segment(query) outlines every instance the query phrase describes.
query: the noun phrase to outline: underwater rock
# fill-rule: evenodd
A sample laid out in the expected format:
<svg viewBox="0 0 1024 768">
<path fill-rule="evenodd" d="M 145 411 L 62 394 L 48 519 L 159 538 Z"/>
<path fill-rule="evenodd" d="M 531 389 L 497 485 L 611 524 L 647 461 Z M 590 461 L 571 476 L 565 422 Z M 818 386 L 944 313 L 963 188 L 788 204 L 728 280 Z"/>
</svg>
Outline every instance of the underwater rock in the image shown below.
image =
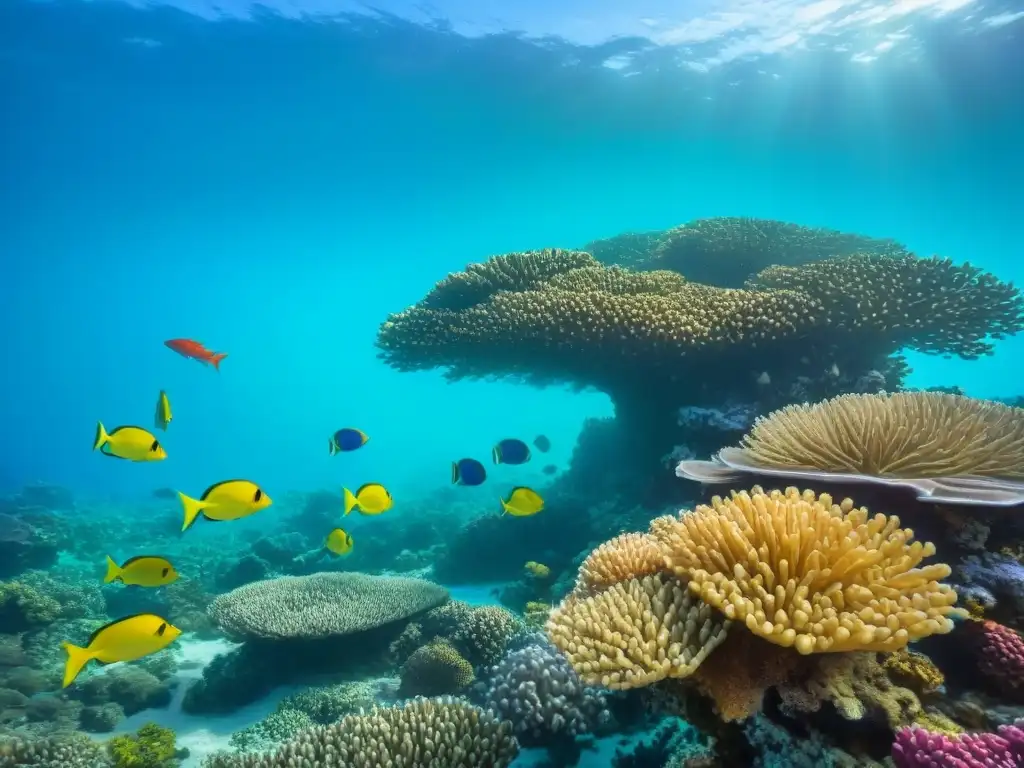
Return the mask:
<svg viewBox="0 0 1024 768">
<path fill-rule="evenodd" d="M 125 711 L 121 706 L 112 702 L 96 706 L 85 706 L 79 717 L 79 724 L 83 730 L 95 733 L 107 733 L 113 731 L 116 727 L 125 717 Z"/>
<path fill-rule="evenodd" d="M 88 705 L 95 706 L 111 703 L 119 704 L 128 716 L 149 708 L 163 708 L 169 705 L 172 697 L 170 684 L 159 679 L 154 675 L 139 666 L 126 664 L 102 670 L 78 682 L 67 690 L 67 695 Z"/>
<path fill-rule="evenodd" d="M 271 570 L 268 563 L 254 554 L 247 554 L 235 560 L 217 574 L 216 581 L 218 589 L 228 591 L 266 578 Z"/>
<path fill-rule="evenodd" d="M 982 588 L 994 597 L 996 605 L 1000 606 L 1002 610 L 1016 616 L 1024 616 L 1024 565 L 1014 558 L 1007 555 L 990 552 L 986 552 L 979 555 L 971 555 L 961 562 L 954 571 L 954 578 L 959 582 L 971 588 Z"/>
<path fill-rule="evenodd" d="M 54 542 L 42 537 L 36 529 L 23 519 L 8 513 L 0 513 L 0 579 L 15 577 L 31 569 L 48 569 L 56 564 L 58 557 L 58 547 Z"/>
</svg>

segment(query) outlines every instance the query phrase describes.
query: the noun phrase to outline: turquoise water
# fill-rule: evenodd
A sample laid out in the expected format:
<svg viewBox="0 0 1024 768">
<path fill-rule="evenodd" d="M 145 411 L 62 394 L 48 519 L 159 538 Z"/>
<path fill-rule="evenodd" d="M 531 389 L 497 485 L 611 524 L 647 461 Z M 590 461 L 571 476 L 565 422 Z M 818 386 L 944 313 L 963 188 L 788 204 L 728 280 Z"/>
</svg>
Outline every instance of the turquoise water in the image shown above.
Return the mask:
<svg viewBox="0 0 1024 768">
<path fill-rule="evenodd" d="M 375 8 L 316 0 L 253 7 L 242 3 L 0 0 L 0 342 L 5 374 L 0 381 L 0 498 L 36 483 L 67 489 L 103 533 L 63 543 L 60 577 L 93 585 L 111 537 L 124 533 L 119 561 L 139 551 L 148 532 L 200 575 L 208 592 L 228 592 L 222 566 L 259 540 L 286 540 L 306 496 L 229 526 L 200 526 L 179 540 L 177 502 L 152 500 L 153 489 L 170 488 L 196 497 L 217 480 L 249 477 L 276 500 L 326 490 L 383 482 L 411 518 L 347 517 L 346 528 L 388 556 L 358 562 L 369 571 L 398 571 L 394 549 L 411 551 L 407 570 L 423 576 L 434 555 L 466 532 L 448 523 L 497 512 L 499 490 L 522 484 L 546 488 L 545 463 L 565 473 L 585 420 L 614 413 L 607 394 L 502 381 L 446 381 L 441 371 L 399 373 L 377 359 L 376 334 L 385 318 L 419 301 L 436 282 L 492 255 L 550 247 L 573 248 L 627 231 L 663 230 L 704 217 L 757 217 L 898 240 L 915 253 L 968 261 L 1006 281 L 1024 284 L 1020 221 L 1024 205 L 1024 14 L 1018 1 L 930 0 L 874 5 L 854 0 L 696 3 L 446 2 L 429 8 L 397 0 Z M 598 477 L 583 479 L 579 509 L 600 519 L 575 542 L 576 519 L 542 528 L 529 559 L 548 559 L 568 589 L 583 550 L 666 510 L 641 508 L 649 477 L 608 499 Z M 910 353 L 908 387 L 958 386 L 976 399 L 1024 396 L 1024 337 L 996 340 L 994 354 L 973 361 Z M 169 459 L 147 465 L 109 460 L 89 451 L 96 423 L 151 425 L 158 391 L 170 396 L 175 420 L 161 439 Z M 552 451 L 525 467 L 488 466 L 488 486 L 450 489 L 450 463 L 466 455 L 486 460 L 497 439 L 550 436 Z M 450 585 L 453 600 L 492 606 L 508 583 L 489 573 L 477 583 Z M 171 352 L 163 341 L 184 336 L 227 354 L 218 372 Z M 365 448 L 339 458 L 328 455 L 327 439 L 340 426 L 359 427 L 371 437 Z M 182 686 L 172 707 L 152 716 L 175 727 L 199 758 L 206 754 L 194 720 L 178 720 Z M 272 711 L 284 688 L 213 728 L 220 737 Z M 615 747 L 646 735 L 639 726 L 603 740 L 579 765 L 608 765 Z M 106 587 L 106 619 L 149 605 Z M 264 575 L 307 574 L 297 544 Z M 151 717 L 148 708 L 117 727 L 129 732 Z M 483 558 L 521 546 L 503 538 Z M 515 765 L 544 764 L 531 749 Z"/>
</svg>

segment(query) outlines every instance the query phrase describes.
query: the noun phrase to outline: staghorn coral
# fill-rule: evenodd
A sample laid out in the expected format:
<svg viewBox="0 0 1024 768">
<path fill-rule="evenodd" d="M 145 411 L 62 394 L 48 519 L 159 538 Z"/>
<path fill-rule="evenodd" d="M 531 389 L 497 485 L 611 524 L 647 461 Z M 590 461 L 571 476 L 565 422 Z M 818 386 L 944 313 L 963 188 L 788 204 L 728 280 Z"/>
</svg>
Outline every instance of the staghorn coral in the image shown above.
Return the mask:
<svg viewBox="0 0 1024 768">
<path fill-rule="evenodd" d="M 504 653 L 510 640 L 522 627 L 522 622 L 508 610 L 497 606 L 481 606 L 473 609 L 450 635 L 451 643 L 462 652 L 473 665 L 494 664 Z"/>
<path fill-rule="evenodd" d="M 733 492 L 729 500 L 714 496 L 710 506 L 700 505 L 692 512 L 658 518 L 651 523 L 651 533 L 663 543 L 667 563 L 697 597 L 770 642 L 795 649 L 802 654 L 857 650 L 894 651 L 919 638 L 952 631 L 952 616 L 963 615 L 955 606 L 956 592 L 937 581 L 950 575 L 949 565 L 918 566 L 936 551 L 931 543 L 912 542 L 913 531 L 899 528 L 899 518 L 877 514 L 871 518 L 866 508 L 855 508 L 849 498 L 836 506 L 829 494 L 800 493 L 794 488 L 766 493 L 756 485 L 751 492 Z"/>
<path fill-rule="evenodd" d="M 716 217 L 695 220 L 663 233 L 646 267 L 676 270 L 692 280 L 713 285 L 738 286 L 749 276 L 772 265 L 799 265 L 835 256 L 847 256 L 858 253 L 870 253 L 900 255 L 907 254 L 906 249 L 894 240 L 873 238 L 826 229 L 806 227 L 781 221 L 743 217 Z"/>
<path fill-rule="evenodd" d="M 934 733 L 924 728 L 914 727 L 899 729 L 892 750 L 892 758 L 897 768 L 1020 768 L 1024 763 L 1024 719 L 1012 725 L 1000 726 L 996 733 L 970 733 L 953 736 L 941 733 Z"/>
<path fill-rule="evenodd" d="M 440 768 L 506 768 L 519 752 L 508 723 L 501 723 L 489 713 L 454 698 L 422 699 L 417 698 L 399 706 L 374 710 L 368 714 L 347 716 L 336 724 L 316 727 L 303 731 L 270 756 L 244 755 L 240 756 L 218 755 L 204 762 L 205 768 L 289 768 L 296 765 L 314 765 L 320 768 Z"/>
<path fill-rule="evenodd" d="M 610 724 L 612 717 L 608 708 L 607 693 L 585 686 L 564 656 L 542 635 L 535 635 L 523 646 L 512 651 L 483 675 L 483 680 L 474 687 L 474 694 L 483 706 L 500 718 L 511 722 L 514 734 L 524 747 L 547 745 L 553 737 L 565 736 L 570 738 L 602 729 Z"/>
<path fill-rule="evenodd" d="M 113 764 L 105 754 L 101 746 L 82 733 L 72 733 L 25 739 L 17 738 L 0 741 L 0 768 L 114 768 Z"/>
<path fill-rule="evenodd" d="M 230 636 L 241 638 L 285 639 L 294 638 L 310 639 L 345 635 L 364 631 L 407 618 L 444 602 L 449 596 L 444 588 L 430 582 L 417 579 L 370 575 L 351 572 L 328 572 L 296 577 L 284 577 L 247 584 L 215 599 L 210 608 L 210 615 Z"/>
<path fill-rule="evenodd" d="M 483 302 L 500 291 L 521 291 L 528 290 L 570 270 L 600 265 L 592 256 L 587 252 L 558 249 L 545 249 L 536 251 L 519 252 L 493 257 L 484 262 L 467 265 L 465 272 L 453 273 L 437 283 L 423 300 L 422 304 L 433 309 L 454 310 L 466 309 Z"/>
<path fill-rule="evenodd" d="M 649 534 L 635 533 L 624 533 L 601 544 L 588 555 L 580 567 L 574 590 L 574 596 L 581 597 L 599 592 L 622 581 L 657 573 L 664 567 L 664 554 L 659 541 Z"/>
<path fill-rule="evenodd" d="M 844 395 L 815 405 L 792 405 L 756 420 L 751 432 L 743 438 L 741 452 L 753 465 L 797 469 L 811 469 L 868 475 L 913 478 L 932 478 L 961 475 L 1024 479 L 1024 411 L 993 402 L 933 392 L 903 392 L 877 395 Z"/>
<path fill-rule="evenodd" d="M 448 642 L 436 640 L 414 651 L 402 667 L 400 696 L 431 696 L 457 693 L 472 683 L 474 679 L 473 666 L 457 652 Z"/>
<path fill-rule="evenodd" d="M 793 289 L 817 297 L 827 308 L 827 316 L 831 324 L 850 330 L 883 334 L 901 346 L 927 353 L 956 354 L 969 359 L 991 353 L 993 346 L 984 339 L 1017 333 L 1024 327 L 1024 302 L 1016 288 L 969 264 L 957 266 L 948 258 L 920 258 L 906 252 L 887 254 L 857 254 L 824 260 L 796 267 L 777 266 L 763 270 L 748 283 L 748 287 Z"/>
<path fill-rule="evenodd" d="M 654 574 L 618 583 L 599 593 L 582 599 L 567 599 L 553 611 L 546 625 L 546 630 L 551 640 L 565 655 L 585 683 L 615 689 L 625 689 L 645 686 L 668 677 L 681 678 L 690 675 L 725 638 L 727 624 L 689 592 L 683 583 L 669 575 Z"/>
</svg>

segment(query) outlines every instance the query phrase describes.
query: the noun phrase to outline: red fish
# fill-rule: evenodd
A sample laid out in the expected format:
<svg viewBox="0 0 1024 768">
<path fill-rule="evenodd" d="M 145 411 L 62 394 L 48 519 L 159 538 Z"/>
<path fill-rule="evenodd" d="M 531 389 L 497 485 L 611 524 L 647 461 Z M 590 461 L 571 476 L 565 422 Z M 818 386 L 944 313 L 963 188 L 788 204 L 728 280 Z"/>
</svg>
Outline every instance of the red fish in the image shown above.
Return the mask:
<svg viewBox="0 0 1024 768">
<path fill-rule="evenodd" d="M 173 339 L 164 342 L 166 346 L 185 357 L 194 359 L 204 364 L 212 364 L 215 369 L 219 371 L 219 363 L 228 355 L 225 353 L 216 353 L 208 349 L 202 343 L 188 339 Z"/>
</svg>

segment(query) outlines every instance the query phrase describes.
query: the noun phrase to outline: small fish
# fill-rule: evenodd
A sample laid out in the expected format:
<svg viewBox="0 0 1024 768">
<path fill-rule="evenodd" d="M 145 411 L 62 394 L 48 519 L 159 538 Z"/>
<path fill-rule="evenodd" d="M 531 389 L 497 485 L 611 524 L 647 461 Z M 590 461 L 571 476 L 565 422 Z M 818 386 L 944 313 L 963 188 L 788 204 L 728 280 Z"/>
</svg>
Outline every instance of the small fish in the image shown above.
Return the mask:
<svg viewBox="0 0 1024 768">
<path fill-rule="evenodd" d="M 546 435 L 538 435 L 533 442 L 534 446 L 543 453 L 547 453 L 551 447 L 551 441 Z"/>
<path fill-rule="evenodd" d="M 351 553 L 354 543 L 350 534 L 340 528 L 336 528 L 328 535 L 325 545 L 328 550 L 337 555 L 342 556 L 346 556 Z"/>
<path fill-rule="evenodd" d="M 451 477 L 452 484 L 458 484 L 466 486 L 480 486 L 486 479 L 486 471 L 482 463 L 472 458 L 464 458 L 456 462 L 452 462 Z"/>
<path fill-rule="evenodd" d="M 154 498 L 172 500 L 177 498 L 177 492 L 171 488 L 165 487 L 161 487 L 152 491 L 152 495 Z"/>
<path fill-rule="evenodd" d="M 550 464 L 545 466 L 542 470 L 543 474 L 547 475 L 551 475 L 556 474 L 558 470 L 556 465 Z"/>
<path fill-rule="evenodd" d="M 167 559 L 157 556 L 134 556 L 119 566 L 112 558 L 106 556 L 107 572 L 103 583 L 109 583 L 118 580 L 127 585 L 147 587 L 159 587 L 168 585 L 174 582 L 179 578 L 179 574 Z"/>
<path fill-rule="evenodd" d="M 166 452 L 154 435 L 149 431 L 137 426 L 120 426 L 107 433 L 102 422 L 98 422 L 94 440 L 93 451 L 99 450 L 103 455 L 138 462 L 160 461 L 167 457 Z"/>
<path fill-rule="evenodd" d="M 102 664 L 136 660 L 163 649 L 180 636 L 181 631 L 162 618 L 152 614 L 139 614 L 111 622 L 93 632 L 83 648 L 66 642 L 62 645 L 68 655 L 63 680 L 64 689 L 70 685 L 89 661 L 94 660 Z"/>
<path fill-rule="evenodd" d="M 361 447 L 369 440 L 368 436 L 359 429 L 346 427 L 338 430 L 331 437 L 329 441 L 329 449 L 332 456 L 340 452 L 346 452 L 353 451 Z"/>
<path fill-rule="evenodd" d="M 543 564 L 533 561 L 528 561 L 524 567 L 528 574 L 538 579 L 547 579 L 550 575 L 550 568 Z"/>
<path fill-rule="evenodd" d="M 361 486 L 354 495 L 347 488 L 343 488 L 344 504 L 344 514 L 348 516 L 355 507 L 360 513 L 366 515 L 376 515 L 390 510 L 393 504 L 392 496 L 385 487 L 377 483 L 369 483 Z"/>
<path fill-rule="evenodd" d="M 158 401 L 156 407 L 155 424 L 155 428 L 165 431 L 172 419 L 172 415 L 169 400 L 165 391 L 161 390 L 159 394 Z"/>
<path fill-rule="evenodd" d="M 165 345 L 174 351 L 187 358 L 194 359 L 204 364 L 209 364 L 219 371 L 219 365 L 221 361 L 227 357 L 227 353 L 217 353 L 207 349 L 202 343 L 189 339 L 173 339 L 165 341 Z"/>
<path fill-rule="evenodd" d="M 758 376 L 756 380 L 757 384 L 762 386 L 766 386 L 771 384 L 771 378 L 769 374 L 765 371 Z"/>
<path fill-rule="evenodd" d="M 531 455 L 529 447 L 522 441 L 517 439 L 504 439 L 497 444 L 492 450 L 492 456 L 494 464 L 502 464 L 517 465 L 526 463 L 530 459 Z"/>
<path fill-rule="evenodd" d="M 507 499 L 500 499 L 503 513 L 521 517 L 531 516 L 538 513 L 544 509 L 544 502 L 541 496 L 535 491 L 527 487 L 520 486 L 512 489 Z"/>
<path fill-rule="evenodd" d="M 184 509 L 184 520 L 182 531 L 187 530 L 195 521 L 200 514 L 206 519 L 214 521 L 224 521 L 241 519 L 268 507 L 272 504 L 271 498 L 263 492 L 260 487 L 248 480 L 237 479 L 220 482 L 209 487 L 198 500 L 189 497 L 182 493 L 177 493 Z"/>
</svg>

